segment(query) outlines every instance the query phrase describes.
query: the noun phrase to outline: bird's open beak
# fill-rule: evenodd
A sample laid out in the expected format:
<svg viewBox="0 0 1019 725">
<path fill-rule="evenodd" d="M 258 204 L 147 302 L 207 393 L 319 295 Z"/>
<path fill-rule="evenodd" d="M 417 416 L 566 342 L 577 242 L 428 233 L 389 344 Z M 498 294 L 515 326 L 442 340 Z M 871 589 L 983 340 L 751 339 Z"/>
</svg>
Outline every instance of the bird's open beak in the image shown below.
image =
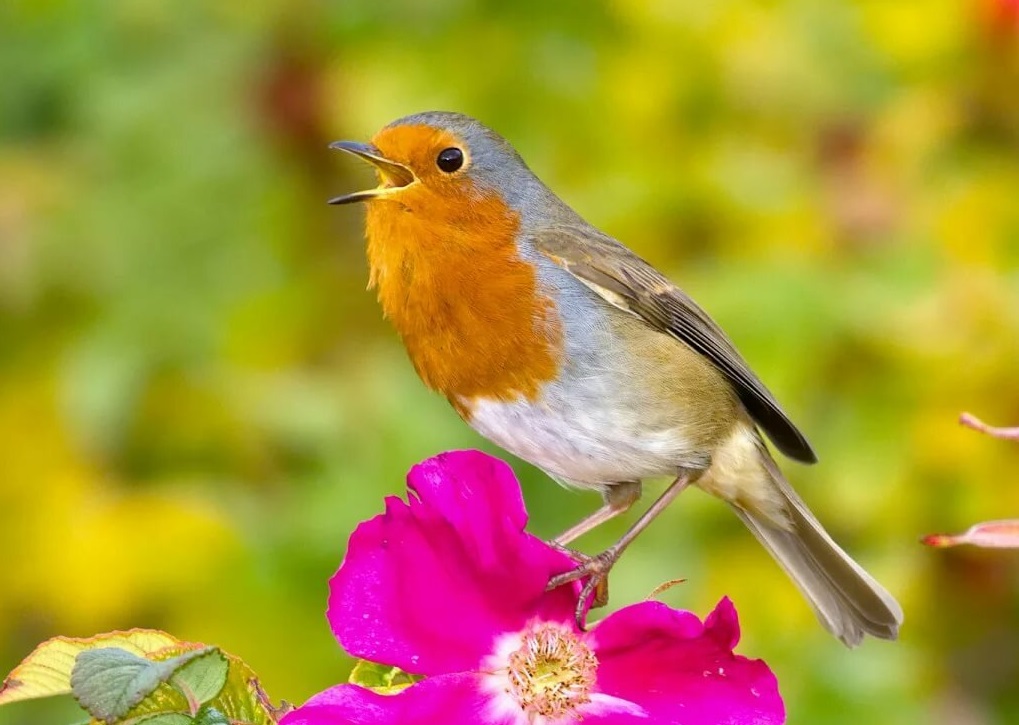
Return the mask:
<svg viewBox="0 0 1019 725">
<path fill-rule="evenodd" d="M 374 189 L 355 192 L 331 199 L 328 203 L 334 205 L 345 204 L 372 199 L 403 188 L 413 183 L 417 180 L 412 171 L 405 165 L 388 159 L 376 148 L 370 144 L 348 141 L 338 141 L 330 144 L 330 148 L 338 149 L 352 154 L 372 164 L 379 171 L 381 178 L 381 185 Z"/>
</svg>

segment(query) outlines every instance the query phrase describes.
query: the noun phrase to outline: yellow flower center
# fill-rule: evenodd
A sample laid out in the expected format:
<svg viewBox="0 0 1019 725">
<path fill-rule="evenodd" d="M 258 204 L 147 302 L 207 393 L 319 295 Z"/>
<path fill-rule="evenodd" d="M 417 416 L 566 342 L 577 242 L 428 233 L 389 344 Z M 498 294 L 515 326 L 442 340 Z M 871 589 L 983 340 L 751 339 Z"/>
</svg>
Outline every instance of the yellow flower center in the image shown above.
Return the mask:
<svg viewBox="0 0 1019 725">
<path fill-rule="evenodd" d="M 508 678 L 509 692 L 532 720 L 537 715 L 554 721 L 569 715 L 582 705 L 590 701 L 590 692 L 596 680 L 597 660 L 590 648 L 574 631 L 560 624 L 541 622 L 523 633 L 521 646 L 509 656 Z"/>
</svg>

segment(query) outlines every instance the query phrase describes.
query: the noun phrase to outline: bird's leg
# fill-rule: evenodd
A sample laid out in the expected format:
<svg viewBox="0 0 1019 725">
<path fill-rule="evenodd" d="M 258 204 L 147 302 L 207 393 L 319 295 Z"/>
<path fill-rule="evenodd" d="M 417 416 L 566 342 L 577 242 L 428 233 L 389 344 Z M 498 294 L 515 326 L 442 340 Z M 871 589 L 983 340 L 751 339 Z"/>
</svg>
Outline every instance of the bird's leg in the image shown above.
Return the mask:
<svg viewBox="0 0 1019 725">
<path fill-rule="evenodd" d="M 605 522 L 629 510 L 640 497 L 642 489 L 639 481 L 614 484 L 603 491 L 603 506 L 564 532 L 549 543 L 560 549 L 576 539 Z"/>
<path fill-rule="evenodd" d="M 581 592 L 576 608 L 575 615 L 578 626 L 583 629 L 587 601 L 593 593 L 597 593 L 611 568 L 630 544 L 676 497 L 698 477 L 699 471 L 683 471 L 674 481 L 615 544 L 596 556 L 587 558 L 579 566 L 572 570 L 551 578 L 547 587 L 550 590 L 580 579 L 588 578 Z"/>
<path fill-rule="evenodd" d="M 600 508 L 554 539 L 548 542 L 549 545 L 567 555 L 580 565 L 589 565 L 593 558 L 566 545 L 605 522 L 629 510 L 641 495 L 642 489 L 640 481 L 618 483 L 606 488 L 602 493 L 604 503 Z M 608 604 L 608 581 L 606 576 L 596 586 L 591 608 L 599 608 Z"/>
</svg>

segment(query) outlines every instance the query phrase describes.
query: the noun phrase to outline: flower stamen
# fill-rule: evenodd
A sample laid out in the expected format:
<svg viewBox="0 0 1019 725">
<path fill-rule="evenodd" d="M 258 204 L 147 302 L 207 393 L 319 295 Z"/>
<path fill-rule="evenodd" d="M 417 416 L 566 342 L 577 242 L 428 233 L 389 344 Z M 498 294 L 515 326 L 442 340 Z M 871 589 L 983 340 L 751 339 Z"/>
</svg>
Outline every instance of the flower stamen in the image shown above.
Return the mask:
<svg viewBox="0 0 1019 725">
<path fill-rule="evenodd" d="M 537 716 L 556 720 L 567 716 L 591 700 L 590 694 L 596 679 L 597 660 L 590 648 L 571 628 L 559 623 L 540 623 L 523 632 L 521 646 L 509 656 L 508 678 L 509 686 L 507 691 L 532 720 Z"/>
</svg>

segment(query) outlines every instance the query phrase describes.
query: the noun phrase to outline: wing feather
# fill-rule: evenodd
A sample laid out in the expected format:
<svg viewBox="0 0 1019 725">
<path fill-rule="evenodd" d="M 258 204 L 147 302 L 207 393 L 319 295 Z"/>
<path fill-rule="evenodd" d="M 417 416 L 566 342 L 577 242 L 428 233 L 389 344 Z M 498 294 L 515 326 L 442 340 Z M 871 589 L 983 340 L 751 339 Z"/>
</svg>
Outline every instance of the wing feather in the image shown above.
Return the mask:
<svg viewBox="0 0 1019 725">
<path fill-rule="evenodd" d="M 771 393 L 754 373 L 722 330 L 693 300 L 645 261 L 617 241 L 591 228 L 563 224 L 544 232 L 531 239 L 536 249 L 569 272 L 612 305 L 642 319 L 653 327 L 680 340 L 712 362 L 731 382 L 749 413 L 778 449 L 791 458 L 813 464 L 818 459 L 808 441 L 783 411 Z"/>
</svg>

